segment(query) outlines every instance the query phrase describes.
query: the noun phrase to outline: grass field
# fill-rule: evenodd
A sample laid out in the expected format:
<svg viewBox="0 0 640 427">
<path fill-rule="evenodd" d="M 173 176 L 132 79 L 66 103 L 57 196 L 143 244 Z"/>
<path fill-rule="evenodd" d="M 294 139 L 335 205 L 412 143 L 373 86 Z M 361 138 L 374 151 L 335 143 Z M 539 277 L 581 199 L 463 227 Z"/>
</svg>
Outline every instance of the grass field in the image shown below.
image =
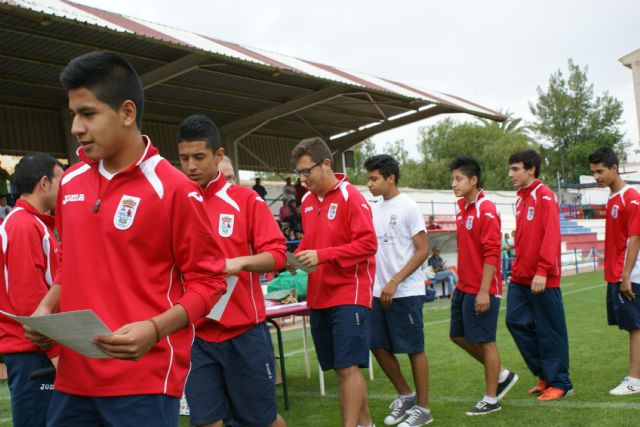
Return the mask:
<svg viewBox="0 0 640 427">
<path fill-rule="evenodd" d="M 628 367 L 628 339 L 626 333 L 606 325 L 604 300 L 605 290 L 601 271 L 566 277 L 563 281 L 563 292 L 570 339 L 571 375 L 576 391 L 575 397 L 555 402 L 538 402 L 525 392 L 536 382 L 526 368 L 504 324 L 505 303 L 502 305 L 498 331 L 498 344 L 504 366 L 519 373 L 520 380 L 503 401 L 501 412 L 481 417 L 468 417 L 463 414 L 483 395 L 483 372 L 481 366 L 448 340 L 449 299 L 425 304 L 426 351 L 430 364 L 430 406 L 435 419 L 433 425 L 458 426 L 495 425 L 501 426 L 630 426 L 639 424 L 640 395 L 614 398 L 608 395 L 608 390 L 616 385 L 626 374 Z M 283 331 L 291 410 L 283 411 L 282 390 L 278 385 L 279 410 L 290 426 L 331 427 L 340 425 L 335 374 L 331 372 L 325 374 L 327 396 L 320 396 L 315 354 L 311 352 L 311 380 L 305 377 L 300 329 Z M 375 380 L 368 382 L 369 404 L 376 426 L 381 427 L 388 410 L 387 405 L 396 397 L 393 388 L 375 363 Z M 0 426 L 11 426 L 8 388 L 4 384 L 0 389 Z M 409 362 L 404 357 L 401 361 L 405 369 L 405 374 L 410 378 Z M 189 426 L 187 417 L 182 417 L 180 426 Z"/>
</svg>

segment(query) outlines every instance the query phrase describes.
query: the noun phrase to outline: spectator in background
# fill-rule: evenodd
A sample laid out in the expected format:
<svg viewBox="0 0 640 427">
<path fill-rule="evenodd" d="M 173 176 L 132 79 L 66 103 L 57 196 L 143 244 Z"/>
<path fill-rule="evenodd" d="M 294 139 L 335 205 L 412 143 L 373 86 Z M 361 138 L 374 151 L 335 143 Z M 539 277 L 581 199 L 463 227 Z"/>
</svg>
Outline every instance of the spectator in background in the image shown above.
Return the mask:
<svg viewBox="0 0 640 427">
<path fill-rule="evenodd" d="M 301 181 L 298 177 L 294 186 L 295 190 L 295 197 L 296 203 L 299 207 L 301 205 L 303 196 L 307 191 L 307 189 L 303 186 Z"/>
<path fill-rule="evenodd" d="M 295 200 L 296 191 L 295 187 L 291 184 L 291 178 L 287 177 L 285 181 L 286 183 L 283 187 L 282 196 L 283 200 L 287 201 Z"/>
<path fill-rule="evenodd" d="M 457 279 L 453 271 L 449 270 L 446 265 L 446 261 L 441 258 L 441 249 L 435 245 L 432 249 L 433 255 L 426 261 L 435 275 L 432 280 L 432 287 L 438 283 L 442 283 L 446 281 L 447 283 L 448 296 L 450 297 L 453 291 L 454 286 L 457 284 Z"/>
<path fill-rule="evenodd" d="M 512 262 L 513 254 L 513 241 L 509 233 L 505 233 L 502 242 L 502 258 L 503 276 L 503 280 L 507 283 L 510 274 Z"/>
<path fill-rule="evenodd" d="M 5 195 L 9 193 L 8 182 L 10 175 L 8 171 L 3 168 L 2 167 L 0 162 L 0 194 Z"/>
<path fill-rule="evenodd" d="M 8 204 L 7 196 L 3 194 L 4 195 L 0 195 L 0 220 L 4 220 L 11 210 L 11 208 Z"/>
<path fill-rule="evenodd" d="M 224 176 L 227 182 L 231 184 L 236 184 L 236 178 L 234 169 L 231 160 L 228 156 L 224 155 L 223 160 L 218 164 L 218 169 Z"/>
<path fill-rule="evenodd" d="M 288 217 L 292 214 L 291 209 L 288 202 L 285 200 L 283 200 L 283 203 L 279 211 L 279 220 L 282 222 L 288 222 Z"/>
<path fill-rule="evenodd" d="M 296 204 L 295 200 L 290 200 L 289 202 L 290 214 L 287 219 L 287 220 L 292 231 L 302 231 L 302 223 L 300 211 Z"/>
<path fill-rule="evenodd" d="M 259 194 L 262 198 L 266 200 L 267 191 L 264 186 L 261 185 L 261 178 L 255 178 L 255 185 L 252 187 L 254 191 Z"/>
<path fill-rule="evenodd" d="M 438 230 L 442 228 L 440 225 L 435 222 L 435 219 L 433 215 L 430 215 L 429 217 L 429 221 L 427 226 L 427 230 Z"/>
</svg>

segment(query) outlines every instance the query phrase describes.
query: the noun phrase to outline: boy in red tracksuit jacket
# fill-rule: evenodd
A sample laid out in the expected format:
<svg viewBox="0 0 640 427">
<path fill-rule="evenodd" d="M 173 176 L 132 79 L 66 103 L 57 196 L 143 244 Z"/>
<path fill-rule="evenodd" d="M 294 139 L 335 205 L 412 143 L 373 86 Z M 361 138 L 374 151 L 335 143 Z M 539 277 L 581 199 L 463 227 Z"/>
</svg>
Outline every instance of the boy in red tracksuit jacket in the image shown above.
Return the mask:
<svg viewBox="0 0 640 427">
<path fill-rule="evenodd" d="M 485 376 L 485 395 L 465 414 L 472 416 L 484 415 L 501 410 L 500 401 L 515 384 L 519 378 L 516 374 L 501 367 L 500 359 L 496 342 L 497 322 L 502 291 L 502 281 L 500 268 L 501 234 L 501 220 L 494 203 L 486 199 L 479 185 L 481 181 L 481 166 L 471 157 L 461 156 L 449 163 L 452 179 L 452 186 L 455 196 L 459 197 L 458 204 L 459 211 L 456 217 L 456 233 L 458 252 L 458 270 L 459 280 L 451 300 L 450 339 L 483 365 Z"/>
<path fill-rule="evenodd" d="M 85 309 L 92 309 L 114 334 L 95 337 L 95 343 L 110 359 L 92 359 L 61 346 L 54 393 L 48 416 L 48 426 L 84 425 L 153 426 L 160 425 L 177 426 L 179 402 L 189 367 L 193 328 L 187 326 L 208 314 L 225 290 L 223 253 L 214 239 L 199 187 L 159 155 L 149 138 L 140 133 L 144 96 L 138 75 L 124 57 L 108 52 L 93 52 L 73 59 L 61 74 L 61 81 L 69 99 L 69 108 L 73 115 L 71 133 L 78 139 L 80 162 L 66 171 L 61 181 L 56 213 L 57 230 L 63 243 L 64 256 L 59 274 L 34 315 Z M 29 330 L 29 336 L 42 345 L 42 338 Z"/>
<path fill-rule="evenodd" d="M 539 394 L 537 400 L 553 400 L 573 395 L 573 387 L 569 374 L 569 354 L 567 332 L 560 283 L 561 270 L 559 209 L 553 192 L 537 179 L 540 173 L 541 158 L 534 150 L 520 150 L 509 158 L 509 176 L 513 185 L 519 190 L 516 205 L 515 258 L 512 269 L 507 300 L 506 324 L 531 372 L 538 378 L 538 384 L 530 390 L 529 394 Z"/>
<path fill-rule="evenodd" d="M 602 188 L 608 187 L 610 191 L 606 211 L 605 246 L 605 279 L 608 284 L 606 302 L 608 323 L 628 332 L 629 336 L 629 366 L 628 375 L 614 388 L 608 392 L 614 396 L 622 396 L 640 393 L 640 259 L 638 255 L 640 248 L 640 193 L 624 182 L 618 172 L 619 162 L 616 154 L 611 148 L 600 148 L 588 156 L 595 181 Z"/>
<path fill-rule="evenodd" d="M 286 426 L 285 422 L 277 413 L 275 382 L 275 360 L 270 334 L 265 324 L 265 307 L 259 273 L 281 270 L 286 262 L 286 242 L 267 204 L 254 190 L 229 183 L 218 166 L 225 156 L 217 126 L 205 115 L 192 115 L 184 120 L 179 127 L 177 139 L 179 156 L 183 170 L 191 180 L 199 184 L 203 191 L 206 210 L 218 242 L 226 255 L 226 273 L 238 276 L 238 281 L 219 301 L 208 318 L 196 322 L 196 337 L 192 349 L 192 366 L 186 385 L 186 396 L 189 404 L 191 425 L 211 426 L 232 416 L 234 420 L 248 426 Z"/>
<path fill-rule="evenodd" d="M 23 157 L 16 167 L 13 181 L 21 196 L 0 227 L 0 235 L 2 243 L 2 261 L 0 265 L 0 309 L 21 316 L 31 315 L 49 289 L 57 272 L 60 247 L 54 233 L 55 219 L 46 213 L 55 209 L 60 179 L 63 173 L 63 166 L 49 154 L 35 153 Z M 13 427 L 37 427 L 46 425 L 46 416 L 53 391 L 53 374 L 36 380 L 30 380 L 30 376 L 34 371 L 53 367 L 51 360 L 58 356 L 58 345 L 53 346 L 44 353 L 25 337 L 23 326 L 5 316 L 0 316 L 0 351 L 7 366 L 9 388 L 11 396 Z"/>
<path fill-rule="evenodd" d="M 335 369 L 340 383 L 340 407 L 344 426 L 372 426 L 367 401 L 366 384 L 358 367 L 368 367 L 371 332 L 370 325 L 370 312 L 375 274 L 375 254 L 377 250 L 377 238 L 373 227 L 371 211 L 366 201 L 356 188 L 349 184 L 346 175 L 334 174 L 332 167 L 332 155 L 326 143 L 320 138 L 309 138 L 301 141 L 293 150 L 292 157 L 298 175 L 309 191 L 302 199 L 301 211 L 304 236 L 296 252 L 297 259 L 308 267 L 318 267 L 308 275 L 307 304 L 311 308 L 310 317 L 312 334 L 319 362 L 323 370 Z"/>
</svg>

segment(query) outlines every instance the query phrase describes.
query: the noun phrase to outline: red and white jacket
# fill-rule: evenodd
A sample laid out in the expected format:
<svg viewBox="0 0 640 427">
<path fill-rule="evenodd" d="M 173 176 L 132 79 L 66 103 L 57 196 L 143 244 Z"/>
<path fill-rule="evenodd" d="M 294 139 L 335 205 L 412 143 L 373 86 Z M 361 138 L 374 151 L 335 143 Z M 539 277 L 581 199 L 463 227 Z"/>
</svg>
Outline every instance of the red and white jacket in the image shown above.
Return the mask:
<svg viewBox="0 0 640 427">
<path fill-rule="evenodd" d="M 495 266 L 495 273 L 490 284 L 489 295 L 502 296 L 501 257 L 501 220 L 494 203 L 486 198 L 481 190 L 477 196 L 475 201 L 467 205 L 464 198 L 457 200 L 459 212 L 456 216 L 456 220 L 458 255 L 458 273 L 459 279 L 456 287 L 463 292 L 471 294 L 477 294 L 481 286 L 484 264 Z"/>
<path fill-rule="evenodd" d="M 240 186 L 227 183 L 223 174 L 219 173 L 216 179 L 212 180 L 203 191 L 205 200 L 205 206 L 217 241 L 227 258 L 253 255 L 265 252 L 272 254 L 275 261 L 274 271 L 282 269 L 286 263 L 286 241 L 267 204 L 254 190 Z M 240 278 L 233 288 L 229 288 L 226 293 L 215 306 L 216 320 L 208 318 L 200 319 L 196 324 L 196 336 L 210 342 L 219 342 L 228 340 L 265 321 L 265 307 L 259 273 L 242 271 L 236 275 Z"/>
<path fill-rule="evenodd" d="M 640 235 L 640 193 L 626 184 L 620 191 L 609 196 L 606 209 L 605 242 L 605 280 L 609 283 L 615 283 L 620 282 L 626 257 L 629 237 Z M 631 280 L 636 283 L 640 282 L 640 257 L 638 257 L 631 273 Z"/>
<path fill-rule="evenodd" d="M 0 281 L 0 309 L 13 314 L 25 316 L 31 315 L 49 289 L 58 270 L 60 246 L 54 233 L 55 220 L 53 216 L 40 213 L 27 201 L 19 199 L 0 227 L 0 234 L 2 245 Z M 42 353 L 33 343 L 24 336 L 24 330 L 22 325 L 4 316 L 0 316 L 0 353 L 5 354 L 28 352 Z M 56 345 L 46 352 L 48 357 L 52 358 L 58 354 L 58 346 Z"/>
<path fill-rule="evenodd" d="M 517 192 L 518 196 L 516 208 L 515 257 L 512 267 L 512 273 L 510 281 L 517 284 L 530 286 L 534 276 L 539 275 L 547 278 L 546 287 L 555 288 L 560 286 L 561 268 L 561 245 L 559 211 L 558 204 L 552 191 L 538 180 L 534 180 L 531 184 Z"/>
<path fill-rule="evenodd" d="M 60 272 L 54 282 L 61 285 L 60 312 L 91 308 L 112 331 L 131 322 L 142 321 L 164 312 L 176 304 L 182 305 L 192 323 L 209 313 L 226 288 L 224 277 L 224 254 L 214 239 L 199 187 L 157 153 L 148 138 L 144 136 L 145 152 L 135 164 L 120 173 L 112 175 L 104 169 L 101 162 L 92 162 L 79 152 L 82 161 L 68 169 L 61 180 L 56 213 L 56 224 L 65 250 Z M 84 396 L 115 396 L 145 394 L 164 394 L 178 397 L 182 396 L 184 384 L 190 365 L 190 352 L 194 334 L 194 327 L 186 327 L 164 338 L 137 362 L 113 359 L 92 359 L 61 346 L 55 385 L 57 391 Z"/>
<path fill-rule="evenodd" d="M 317 270 L 308 275 L 307 303 L 310 308 L 323 309 L 343 305 L 358 305 L 370 308 L 372 301 L 372 292 L 375 276 L 375 256 L 377 249 L 377 239 L 373 225 L 371 209 L 364 198 L 356 188 L 349 183 L 346 175 L 336 173 L 337 184 L 321 198 L 309 190 L 302 199 L 301 211 L 304 236 L 296 252 L 304 250 L 317 250 L 319 264 Z"/>
</svg>

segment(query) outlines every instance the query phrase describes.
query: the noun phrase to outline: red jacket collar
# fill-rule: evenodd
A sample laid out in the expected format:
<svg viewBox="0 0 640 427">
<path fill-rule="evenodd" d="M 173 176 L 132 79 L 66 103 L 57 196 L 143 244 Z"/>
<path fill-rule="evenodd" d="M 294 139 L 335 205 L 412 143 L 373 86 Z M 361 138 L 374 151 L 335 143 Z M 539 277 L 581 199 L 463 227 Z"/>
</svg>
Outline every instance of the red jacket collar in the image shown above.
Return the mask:
<svg viewBox="0 0 640 427">
<path fill-rule="evenodd" d="M 461 211 L 463 211 L 467 209 L 478 201 L 485 197 L 484 193 L 482 189 L 480 189 L 477 195 L 475 200 L 468 205 L 466 205 L 466 200 L 464 197 L 459 199 L 458 202 L 458 206 Z"/>
<path fill-rule="evenodd" d="M 339 181 L 325 194 L 325 196 L 330 193 L 338 189 L 340 185 L 344 183 L 349 181 L 349 179 L 347 175 L 342 173 L 336 173 L 334 174 L 335 178 Z"/>
<path fill-rule="evenodd" d="M 145 145 L 145 149 L 143 153 L 140 158 L 130 166 L 124 170 L 118 173 L 124 173 L 129 172 L 138 167 L 140 163 L 160 153 L 153 145 L 149 137 L 145 135 L 142 135 L 143 142 Z M 94 168 L 98 168 L 100 164 L 100 161 L 94 161 L 89 159 L 80 147 L 76 152 L 80 160 Z"/>
<path fill-rule="evenodd" d="M 226 179 L 222 173 L 218 171 L 217 177 L 210 181 L 207 185 L 203 190 L 204 195 L 208 197 L 213 195 L 221 190 L 227 183 Z"/>
<path fill-rule="evenodd" d="M 524 198 L 528 196 L 534 189 L 538 187 L 538 186 L 542 182 L 536 179 L 533 181 L 527 186 L 518 190 L 517 195 L 522 198 Z"/>
<path fill-rule="evenodd" d="M 20 207 L 27 211 L 38 218 L 49 228 L 53 229 L 55 226 L 55 219 L 53 216 L 41 213 L 34 207 L 30 203 L 23 199 L 19 199 L 14 206 Z"/>
</svg>

